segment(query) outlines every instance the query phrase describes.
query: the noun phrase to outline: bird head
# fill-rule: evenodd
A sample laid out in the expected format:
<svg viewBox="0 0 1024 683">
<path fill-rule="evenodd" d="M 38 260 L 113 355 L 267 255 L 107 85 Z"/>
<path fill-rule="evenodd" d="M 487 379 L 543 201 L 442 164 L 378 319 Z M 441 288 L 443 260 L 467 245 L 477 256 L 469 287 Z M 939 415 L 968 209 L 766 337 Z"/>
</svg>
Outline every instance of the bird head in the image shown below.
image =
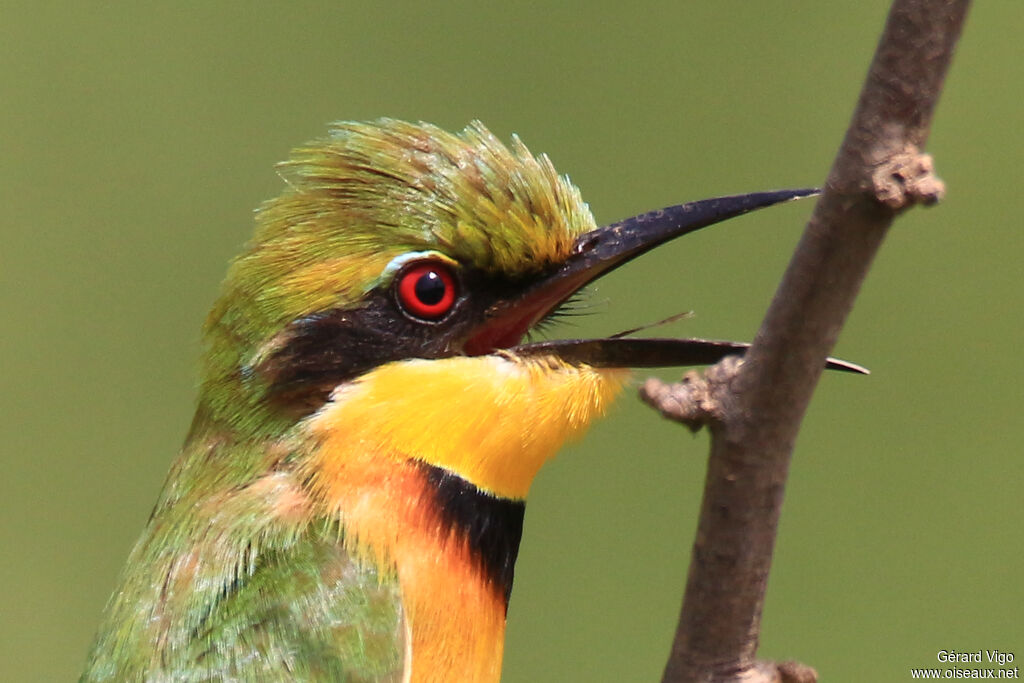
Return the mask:
<svg viewBox="0 0 1024 683">
<path fill-rule="evenodd" d="M 639 254 L 682 234 L 768 204 L 814 193 L 806 190 L 743 195 L 671 207 L 598 229 L 578 190 L 543 156 L 534 156 L 516 137 L 508 148 L 477 122 L 455 135 L 428 124 L 383 120 L 371 123 L 337 123 L 328 137 L 298 149 L 279 169 L 288 187 L 258 211 L 256 234 L 230 268 L 221 296 L 207 320 L 202 402 L 210 415 L 255 426 L 316 411 L 336 387 L 384 364 L 407 359 L 436 359 L 515 352 L 526 334 L 583 286 Z M 549 346 L 543 353 L 573 355 L 575 361 L 601 365 L 669 365 L 687 361 L 682 347 L 654 352 L 637 339 L 627 348 L 604 344 Z"/>
</svg>

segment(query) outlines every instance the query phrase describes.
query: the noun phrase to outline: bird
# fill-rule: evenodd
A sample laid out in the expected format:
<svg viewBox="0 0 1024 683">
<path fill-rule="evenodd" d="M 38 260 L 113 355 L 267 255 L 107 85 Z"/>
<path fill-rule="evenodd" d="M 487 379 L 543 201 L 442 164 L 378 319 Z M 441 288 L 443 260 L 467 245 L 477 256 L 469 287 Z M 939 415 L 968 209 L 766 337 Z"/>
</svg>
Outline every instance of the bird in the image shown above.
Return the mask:
<svg viewBox="0 0 1024 683">
<path fill-rule="evenodd" d="M 785 190 L 724 197 L 668 207 L 599 228 L 578 189 L 544 155 L 534 156 L 516 136 L 507 146 L 477 121 L 455 134 L 425 123 L 384 120 L 335 123 L 324 137 L 300 147 L 279 168 L 284 190 L 257 210 L 254 236 L 232 262 L 205 325 L 197 407 L 190 429 L 106 609 L 80 681 L 495 681 L 500 679 L 507 611 L 529 488 L 540 467 L 607 410 L 628 379 L 629 368 L 710 363 L 747 347 L 739 342 L 628 338 L 530 341 L 526 338 L 596 278 L 673 238 L 757 208 L 814 194 L 815 190 Z"/>
</svg>

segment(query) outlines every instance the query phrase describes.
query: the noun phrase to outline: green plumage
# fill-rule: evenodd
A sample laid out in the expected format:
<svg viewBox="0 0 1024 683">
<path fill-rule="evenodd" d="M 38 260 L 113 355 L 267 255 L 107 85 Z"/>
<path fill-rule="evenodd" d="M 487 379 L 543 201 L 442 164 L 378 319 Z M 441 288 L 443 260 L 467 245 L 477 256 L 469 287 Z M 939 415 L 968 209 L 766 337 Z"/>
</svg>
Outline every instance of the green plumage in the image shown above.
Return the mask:
<svg viewBox="0 0 1024 683">
<path fill-rule="evenodd" d="M 253 444 L 232 443 L 224 439 L 191 438 L 142 537 L 130 556 L 120 591 L 114 595 L 82 681 L 280 681 L 344 681 L 385 680 L 402 669 L 404 627 L 395 579 L 368 566 L 355 564 L 340 547 L 338 524 L 321 517 L 283 519 L 275 507 L 292 490 L 286 473 L 264 474 L 247 487 L 225 486 L 239 474 L 226 466 L 236 459 L 246 461 L 257 454 L 241 452 Z M 203 482 L 192 482 L 186 468 L 197 468 Z M 276 449 L 268 443 L 261 453 Z"/>
</svg>

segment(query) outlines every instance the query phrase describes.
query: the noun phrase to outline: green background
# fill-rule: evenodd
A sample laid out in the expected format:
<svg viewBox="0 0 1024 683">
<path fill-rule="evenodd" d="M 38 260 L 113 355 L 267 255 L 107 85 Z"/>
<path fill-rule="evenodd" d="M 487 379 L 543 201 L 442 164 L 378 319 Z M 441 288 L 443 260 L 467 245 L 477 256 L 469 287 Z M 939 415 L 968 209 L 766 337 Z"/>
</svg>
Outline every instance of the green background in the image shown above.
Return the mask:
<svg viewBox="0 0 1024 683">
<path fill-rule="evenodd" d="M 77 676 L 102 608 L 190 421 L 200 325 L 226 266 L 251 231 L 251 209 L 282 187 L 272 165 L 334 120 L 397 116 L 457 128 L 478 117 L 506 141 L 514 131 L 579 184 L 600 223 L 668 204 L 720 194 L 821 183 L 842 135 L 886 15 L 886 2 L 449 3 L 151 3 L 2 3 L 0 24 L 0 681 L 58 681 Z M 835 352 L 872 368 L 871 377 L 825 376 L 799 439 L 766 606 L 761 654 L 810 662 L 831 681 L 904 681 L 916 666 L 935 666 L 939 649 L 1001 649 L 1024 659 L 1024 573 L 1022 293 L 1022 69 L 1020 0 L 977 2 L 954 63 L 928 145 L 950 190 L 944 204 L 899 219 L 877 261 Z M 701 489 L 708 440 L 662 420 L 627 393 L 609 418 L 542 472 L 532 493 L 509 619 L 504 678 L 509 681 L 653 681 L 660 675 L 675 624 Z M 559 334 L 606 334 L 693 308 L 697 315 L 668 329 L 673 334 L 750 339 L 812 206 L 806 201 L 759 213 L 667 246 L 602 281 L 589 299 L 594 313 Z"/>
</svg>

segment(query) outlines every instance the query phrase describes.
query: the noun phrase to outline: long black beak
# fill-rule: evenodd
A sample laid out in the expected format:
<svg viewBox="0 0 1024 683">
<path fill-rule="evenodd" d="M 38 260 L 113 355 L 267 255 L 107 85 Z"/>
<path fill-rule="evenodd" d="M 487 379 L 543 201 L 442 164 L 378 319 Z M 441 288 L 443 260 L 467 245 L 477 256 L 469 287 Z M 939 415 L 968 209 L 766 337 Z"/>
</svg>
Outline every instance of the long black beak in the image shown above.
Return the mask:
<svg viewBox="0 0 1024 683">
<path fill-rule="evenodd" d="M 748 343 L 717 340 L 662 338 L 607 338 L 603 339 L 578 339 L 545 341 L 519 345 L 512 350 L 517 357 L 544 356 L 554 355 L 571 364 L 583 363 L 596 367 L 630 367 L 634 368 L 659 367 L 671 367 L 713 364 L 730 355 L 741 355 L 750 347 Z M 826 361 L 826 368 L 859 374 L 871 374 L 868 369 L 857 364 L 829 357 Z"/>
<path fill-rule="evenodd" d="M 572 254 L 556 271 L 533 286 L 519 302 L 528 304 L 531 297 L 552 301 L 552 296 L 559 297 L 555 306 L 581 287 L 636 257 L 672 239 L 751 211 L 783 202 L 819 194 L 817 189 L 775 191 L 723 197 L 693 202 L 646 213 L 601 228 L 581 236 L 574 246 Z M 744 353 L 750 345 L 740 342 L 698 339 L 643 339 L 607 338 L 584 340 L 556 340 L 516 346 L 513 351 L 517 356 L 555 355 L 571 363 L 585 363 L 599 367 L 661 367 L 712 364 L 729 355 Z M 864 374 L 870 373 L 865 367 L 829 357 L 825 363 L 828 369 Z M 550 312 L 553 306 L 540 307 Z"/>
<path fill-rule="evenodd" d="M 727 355 L 741 353 L 748 347 L 744 343 L 690 339 L 625 339 L 565 340 L 518 345 L 524 334 L 551 311 L 585 285 L 636 257 L 675 238 L 760 208 L 818 194 L 817 188 L 773 191 L 706 199 L 649 212 L 586 233 L 577 239 L 570 255 L 553 271 L 536 280 L 518 298 L 496 302 L 486 313 L 486 320 L 466 343 L 466 352 L 473 355 L 507 349 L 518 355 L 557 355 L 570 362 L 606 367 L 663 367 L 713 363 Z M 827 367 L 855 372 L 867 372 L 859 366 L 830 358 Z"/>
<path fill-rule="evenodd" d="M 635 216 L 583 234 L 576 240 L 571 254 L 557 269 L 530 287 L 513 305 L 518 310 L 533 310 L 540 314 L 530 326 L 582 287 L 638 256 L 673 239 L 743 214 L 775 204 L 818 194 L 817 188 L 773 191 L 713 198 L 668 207 Z M 504 317 L 505 311 L 494 311 L 498 317 Z"/>
<path fill-rule="evenodd" d="M 574 284 L 573 291 L 640 255 L 675 238 L 746 213 L 783 202 L 819 194 L 819 189 L 805 189 L 772 191 L 714 198 L 668 207 L 632 217 L 587 233 L 577 239 L 572 254 L 557 271 L 535 287 L 550 291 L 554 284 L 562 282 Z"/>
</svg>

